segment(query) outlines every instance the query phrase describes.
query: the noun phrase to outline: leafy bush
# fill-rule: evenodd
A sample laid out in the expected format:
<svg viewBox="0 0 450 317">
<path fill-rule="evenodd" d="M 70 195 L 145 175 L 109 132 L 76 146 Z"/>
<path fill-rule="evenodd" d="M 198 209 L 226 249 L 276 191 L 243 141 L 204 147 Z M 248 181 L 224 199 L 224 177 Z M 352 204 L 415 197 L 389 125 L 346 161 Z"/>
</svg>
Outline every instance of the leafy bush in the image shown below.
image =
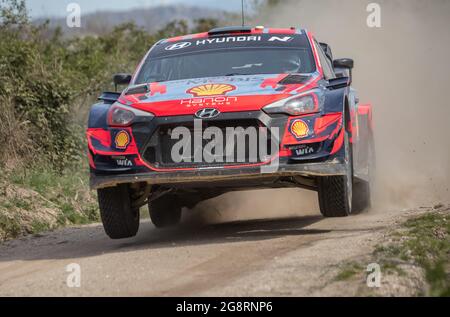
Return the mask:
<svg viewBox="0 0 450 317">
<path fill-rule="evenodd" d="M 36 26 L 29 22 L 24 0 L 0 0 L 0 198 L 0 240 L 13 238 L 25 233 L 33 233 L 70 224 L 82 224 L 99 220 L 95 194 L 88 188 L 87 161 L 84 157 L 86 147 L 84 135 L 85 124 L 90 106 L 102 91 L 113 89 L 111 81 L 112 74 L 119 72 L 133 72 L 136 66 L 149 48 L 159 39 L 188 33 L 188 24 L 184 21 L 174 21 L 155 34 L 150 34 L 131 23 L 121 25 L 104 35 L 65 39 L 60 29 L 49 30 L 48 24 Z M 192 31 L 201 32 L 216 26 L 216 20 L 202 19 L 195 24 Z"/>
<path fill-rule="evenodd" d="M 101 91 L 112 89 L 111 76 L 117 72 L 132 72 L 147 50 L 159 39 L 190 32 L 187 21 L 174 21 L 155 34 L 150 34 L 131 23 L 120 25 L 106 35 L 67 39 L 62 38 L 61 29 L 49 30 L 47 24 L 36 26 L 29 22 L 24 0 L 0 0 L 0 97 L 1 113 L 0 141 L 5 146 L 0 146 L 0 169 L 6 165 L 14 167 L 29 167 L 43 164 L 61 172 L 72 163 L 80 160 L 85 148 L 83 129 L 89 108 Z M 201 32 L 216 26 L 218 21 L 208 19 L 200 19 L 194 26 L 192 31 Z"/>
</svg>

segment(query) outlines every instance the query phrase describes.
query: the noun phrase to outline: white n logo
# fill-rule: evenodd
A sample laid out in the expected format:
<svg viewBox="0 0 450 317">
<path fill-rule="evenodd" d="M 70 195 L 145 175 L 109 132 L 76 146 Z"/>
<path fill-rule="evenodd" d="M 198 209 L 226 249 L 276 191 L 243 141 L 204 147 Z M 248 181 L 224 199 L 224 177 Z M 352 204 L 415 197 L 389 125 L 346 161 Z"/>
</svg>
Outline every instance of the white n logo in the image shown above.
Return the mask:
<svg viewBox="0 0 450 317">
<path fill-rule="evenodd" d="M 283 37 L 274 36 L 272 37 L 267 41 L 271 42 L 276 41 L 284 42 L 288 42 L 292 40 L 294 38 L 289 36 Z"/>
</svg>

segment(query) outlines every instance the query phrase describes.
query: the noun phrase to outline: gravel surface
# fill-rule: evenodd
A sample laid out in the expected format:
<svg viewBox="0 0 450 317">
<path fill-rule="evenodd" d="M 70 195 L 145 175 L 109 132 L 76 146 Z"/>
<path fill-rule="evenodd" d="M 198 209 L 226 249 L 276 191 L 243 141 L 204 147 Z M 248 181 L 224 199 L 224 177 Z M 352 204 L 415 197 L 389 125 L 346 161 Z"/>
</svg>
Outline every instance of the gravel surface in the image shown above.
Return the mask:
<svg viewBox="0 0 450 317">
<path fill-rule="evenodd" d="M 207 224 L 189 221 L 174 229 L 158 230 L 147 220 L 142 221 L 138 236 L 128 240 L 114 241 L 106 237 L 100 224 L 71 228 L 7 242 L 0 246 L 0 296 L 50 296 L 54 295 L 71 296 L 97 296 L 101 295 L 124 296 L 324 296 L 332 295 L 341 296 L 364 295 L 365 281 L 350 282 L 336 281 L 335 277 L 341 265 L 355 259 L 360 259 L 370 254 L 377 243 L 391 229 L 409 217 L 421 213 L 424 209 L 417 211 L 398 211 L 376 210 L 346 218 L 324 219 L 316 211 L 306 212 L 292 218 L 256 220 L 216 224 Z M 69 274 L 65 267 L 72 263 L 79 264 L 81 269 L 81 287 L 69 288 L 66 282 Z"/>
</svg>

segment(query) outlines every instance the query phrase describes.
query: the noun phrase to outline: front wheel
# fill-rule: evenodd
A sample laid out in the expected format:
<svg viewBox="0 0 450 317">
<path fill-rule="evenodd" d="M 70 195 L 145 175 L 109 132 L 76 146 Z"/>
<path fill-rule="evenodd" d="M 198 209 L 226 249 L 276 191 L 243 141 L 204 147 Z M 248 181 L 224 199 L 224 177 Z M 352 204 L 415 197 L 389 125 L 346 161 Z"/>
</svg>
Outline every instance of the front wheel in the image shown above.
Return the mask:
<svg viewBox="0 0 450 317">
<path fill-rule="evenodd" d="M 344 140 L 344 144 L 345 156 L 344 160 L 345 164 L 346 174 L 341 176 L 336 176 L 322 177 L 318 178 L 318 191 L 320 211 L 324 217 L 345 217 L 350 215 L 352 211 L 353 189 L 353 165 L 351 145 L 349 139 L 349 135 L 347 131 L 345 131 Z"/>
<path fill-rule="evenodd" d="M 98 190 L 98 198 L 100 213 L 104 229 L 108 236 L 113 239 L 120 239 L 132 237 L 136 235 L 139 228 L 139 223 L 140 217 L 139 212 L 139 208 L 132 207 L 132 198 L 130 189 L 128 185 L 124 184 L 119 186 L 101 189 Z"/>
</svg>

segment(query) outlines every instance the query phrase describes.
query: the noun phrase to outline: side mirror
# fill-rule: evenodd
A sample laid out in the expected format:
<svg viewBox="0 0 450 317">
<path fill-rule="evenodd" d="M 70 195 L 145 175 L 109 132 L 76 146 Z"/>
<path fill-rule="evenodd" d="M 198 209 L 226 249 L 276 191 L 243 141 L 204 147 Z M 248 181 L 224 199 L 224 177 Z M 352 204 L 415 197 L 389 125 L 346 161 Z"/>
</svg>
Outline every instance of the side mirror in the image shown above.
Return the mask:
<svg viewBox="0 0 450 317">
<path fill-rule="evenodd" d="M 346 68 L 338 68 L 336 67 L 334 68 L 335 72 L 337 78 L 346 77 L 350 77 L 350 70 Z"/>
<path fill-rule="evenodd" d="M 341 58 L 343 59 L 338 59 L 333 61 L 333 66 L 336 68 L 342 68 L 353 69 L 354 67 L 354 60 L 349 58 Z"/>
<path fill-rule="evenodd" d="M 117 86 L 122 85 L 129 85 L 130 81 L 131 83 L 132 75 L 123 73 L 118 73 L 120 74 L 115 74 L 113 77 L 113 81 L 115 86 L 116 92 L 117 90 Z"/>
</svg>

